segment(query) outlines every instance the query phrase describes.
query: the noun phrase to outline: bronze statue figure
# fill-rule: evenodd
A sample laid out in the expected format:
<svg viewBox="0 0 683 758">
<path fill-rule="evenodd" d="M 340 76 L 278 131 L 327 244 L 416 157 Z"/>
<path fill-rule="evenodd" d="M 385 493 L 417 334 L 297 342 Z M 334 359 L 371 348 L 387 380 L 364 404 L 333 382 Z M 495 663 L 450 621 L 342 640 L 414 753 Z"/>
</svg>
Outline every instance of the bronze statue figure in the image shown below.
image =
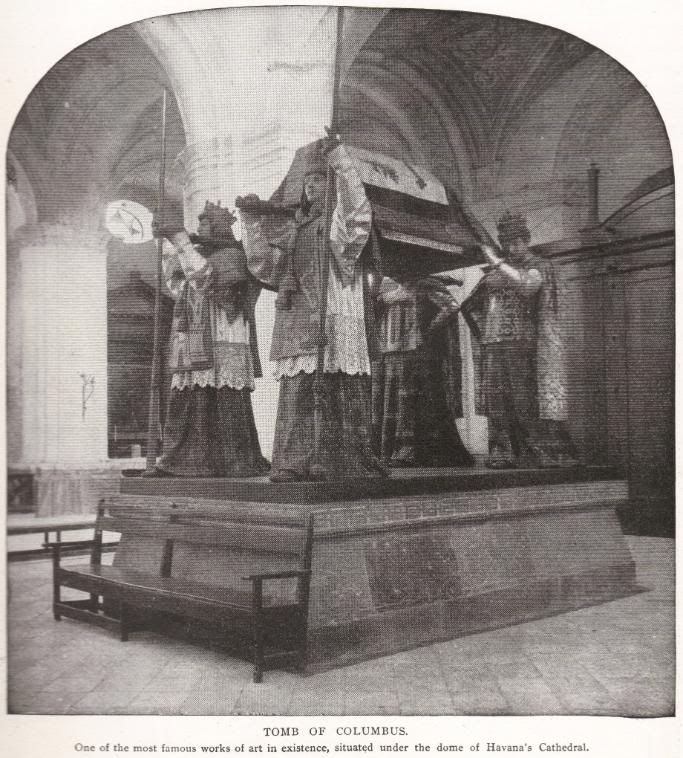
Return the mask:
<svg viewBox="0 0 683 758">
<path fill-rule="evenodd" d="M 507 213 L 498 222 L 498 236 L 505 257 L 499 257 L 491 247 L 483 246 L 482 250 L 490 268 L 463 304 L 462 312 L 471 328 L 479 360 L 475 362 L 479 371 L 478 411 L 489 418 L 489 457 L 487 463 L 491 468 L 571 466 L 577 464 L 573 448 L 563 423 L 567 417 L 567 394 L 559 300 L 560 286 L 551 262 L 535 255 L 529 249 L 530 233 L 524 216 Z"/>
<path fill-rule="evenodd" d="M 155 218 L 155 234 L 171 241 L 174 251 L 164 255 L 163 266 L 168 288 L 176 301 L 170 338 L 168 368 L 171 374 L 171 392 L 164 430 L 164 451 L 161 460 L 144 476 L 214 477 L 247 477 L 265 473 L 270 467 L 262 455 L 255 425 L 250 395 L 254 388 L 254 378 L 261 375 L 253 310 L 261 287 L 248 273 L 244 249 L 234 236 L 231 228 L 236 219 L 228 210 L 207 201 L 196 235 L 188 235 L 184 228 L 181 213 L 168 208 Z"/>
</svg>

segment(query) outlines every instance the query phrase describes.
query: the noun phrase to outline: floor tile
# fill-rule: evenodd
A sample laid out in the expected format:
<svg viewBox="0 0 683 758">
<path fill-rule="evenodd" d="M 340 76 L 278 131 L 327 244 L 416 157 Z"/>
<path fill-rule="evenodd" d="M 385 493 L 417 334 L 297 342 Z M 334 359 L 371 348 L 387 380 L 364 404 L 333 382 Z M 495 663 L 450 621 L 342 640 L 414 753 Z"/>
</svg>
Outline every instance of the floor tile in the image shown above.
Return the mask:
<svg viewBox="0 0 683 758">
<path fill-rule="evenodd" d="M 565 711 L 561 703 L 545 681 L 541 679 L 530 679 L 517 678 L 513 679 L 503 679 L 499 681 L 499 687 L 509 706 L 510 711 L 518 715 L 542 715 L 561 714 Z"/>
<path fill-rule="evenodd" d="M 132 700 L 137 696 L 135 692 L 118 692 L 107 690 L 98 690 L 89 692 L 70 706 L 69 713 L 77 714 L 98 715 L 103 715 L 107 714 L 116 715 L 133 713 L 129 706 Z"/>
<path fill-rule="evenodd" d="M 454 713 L 461 715 L 509 715 L 514 712 L 495 681 L 489 681 L 480 680 L 473 683 L 449 681 L 447 683 L 454 709 Z"/>
<path fill-rule="evenodd" d="M 70 709 L 73 704 L 82 698 L 85 693 L 70 692 L 66 693 L 39 693 L 30 700 L 24 712 L 29 714 L 52 715 L 64 715 L 70 712 Z"/>
</svg>

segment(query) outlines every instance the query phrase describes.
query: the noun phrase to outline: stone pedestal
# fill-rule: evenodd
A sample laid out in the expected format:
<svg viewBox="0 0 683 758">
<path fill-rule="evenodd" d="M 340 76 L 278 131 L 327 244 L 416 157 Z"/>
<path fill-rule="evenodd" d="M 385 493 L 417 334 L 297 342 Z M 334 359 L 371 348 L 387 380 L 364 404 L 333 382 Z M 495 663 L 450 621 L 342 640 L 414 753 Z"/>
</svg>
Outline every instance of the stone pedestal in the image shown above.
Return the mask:
<svg viewBox="0 0 683 758">
<path fill-rule="evenodd" d="M 627 497 L 623 481 L 504 490 L 355 504 L 317 510 L 310 622 L 310 665 L 312 670 L 344 664 L 470 633 L 521 622 L 612 599 L 635 591 L 635 568 L 614 511 Z"/>
<path fill-rule="evenodd" d="M 33 510 L 36 516 L 45 517 L 69 514 L 94 514 L 100 500 L 117 492 L 120 485 L 120 470 L 108 467 L 93 466 L 89 468 L 64 467 L 40 468 L 33 473 Z"/>
<path fill-rule="evenodd" d="M 627 499 L 626 482 L 612 478 L 609 471 L 595 469 L 572 472 L 442 472 L 434 476 L 430 472 L 373 483 L 373 496 L 364 495 L 358 489 L 362 482 L 310 483 L 314 487 L 327 487 L 327 503 L 323 490 L 295 493 L 261 481 L 204 480 L 206 495 L 201 498 L 199 483 L 190 481 L 126 481 L 123 487 L 128 504 L 156 502 L 162 507 L 211 507 L 221 520 L 286 526 L 313 512 L 315 521 L 309 631 L 309 671 L 315 671 L 442 640 L 607 601 L 635 591 L 635 568 L 615 512 Z M 178 545 L 174 553 L 173 574 L 207 583 L 243 587 L 240 577 L 256 572 L 295 569 L 295 562 L 277 554 L 255 554 Z M 129 540 L 115 557 L 118 564 L 154 571 L 164 546 Z M 273 602 L 292 597 L 295 588 L 292 580 L 277 580 L 263 589 Z M 278 502 L 266 502 L 269 486 Z M 222 488 L 225 500 L 210 497 Z M 225 493 L 239 494 L 239 499 L 226 499 Z M 392 488 L 404 491 L 398 498 Z"/>
</svg>

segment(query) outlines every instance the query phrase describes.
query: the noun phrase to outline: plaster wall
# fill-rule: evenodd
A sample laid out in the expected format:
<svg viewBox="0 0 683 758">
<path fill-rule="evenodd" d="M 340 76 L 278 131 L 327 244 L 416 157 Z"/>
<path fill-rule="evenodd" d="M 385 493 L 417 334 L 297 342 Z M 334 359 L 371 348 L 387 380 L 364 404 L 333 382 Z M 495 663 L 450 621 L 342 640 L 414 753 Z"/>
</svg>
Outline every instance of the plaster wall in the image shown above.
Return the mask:
<svg viewBox="0 0 683 758">
<path fill-rule="evenodd" d="M 559 79 L 556 85 L 536 100 L 507 134 L 499 152 L 499 160 L 480 173 L 479 198 L 474 204 L 475 210 L 490 230 L 494 231 L 496 219 L 508 208 L 527 213 L 535 244 L 543 243 L 574 235 L 588 223 L 588 194 L 587 171 L 592 161 L 600 168 L 600 219 L 603 220 L 621 206 L 629 193 L 643 180 L 672 163 L 671 154 L 664 126 L 651 99 L 629 72 L 601 53 L 595 53 Z"/>
</svg>

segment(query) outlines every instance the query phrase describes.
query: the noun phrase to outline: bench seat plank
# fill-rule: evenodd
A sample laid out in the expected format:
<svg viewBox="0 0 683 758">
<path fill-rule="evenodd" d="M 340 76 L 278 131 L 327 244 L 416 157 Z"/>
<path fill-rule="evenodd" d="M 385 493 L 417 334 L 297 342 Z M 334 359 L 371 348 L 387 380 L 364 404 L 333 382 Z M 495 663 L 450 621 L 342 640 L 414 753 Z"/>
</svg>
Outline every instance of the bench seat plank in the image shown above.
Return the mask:
<svg viewBox="0 0 683 758">
<path fill-rule="evenodd" d="M 80 576 L 84 581 L 78 583 L 109 589 L 121 588 L 123 593 L 134 590 L 151 591 L 160 595 L 169 595 L 189 601 L 252 611 L 252 593 L 250 587 L 244 590 L 189 581 L 180 578 L 155 576 L 129 569 L 106 565 L 94 566 L 84 564 L 61 569 L 63 586 L 70 586 L 69 581 L 73 575 L 75 583 Z M 264 605 L 268 606 L 270 598 L 264 594 Z"/>
</svg>

